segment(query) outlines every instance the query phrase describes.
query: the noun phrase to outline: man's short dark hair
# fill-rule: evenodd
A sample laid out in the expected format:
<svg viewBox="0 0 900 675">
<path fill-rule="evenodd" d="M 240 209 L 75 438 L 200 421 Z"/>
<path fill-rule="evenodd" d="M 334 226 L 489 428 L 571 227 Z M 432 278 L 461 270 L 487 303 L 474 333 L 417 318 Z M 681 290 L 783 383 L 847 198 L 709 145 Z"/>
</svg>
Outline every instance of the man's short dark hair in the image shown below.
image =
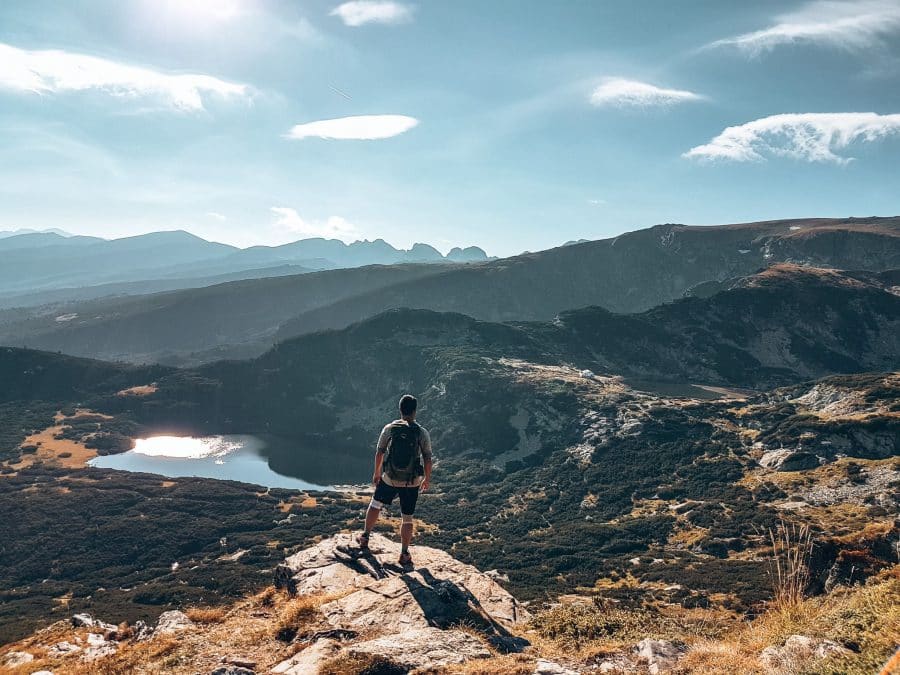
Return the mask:
<svg viewBox="0 0 900 675">
<path fill-rule="evenodd" d="M 413 395 L 405 394 L 400 398 L 399 405 L 401 415 L 407 416 L 413 414 L 417 408 L 417 400 Z"/>
</svg>

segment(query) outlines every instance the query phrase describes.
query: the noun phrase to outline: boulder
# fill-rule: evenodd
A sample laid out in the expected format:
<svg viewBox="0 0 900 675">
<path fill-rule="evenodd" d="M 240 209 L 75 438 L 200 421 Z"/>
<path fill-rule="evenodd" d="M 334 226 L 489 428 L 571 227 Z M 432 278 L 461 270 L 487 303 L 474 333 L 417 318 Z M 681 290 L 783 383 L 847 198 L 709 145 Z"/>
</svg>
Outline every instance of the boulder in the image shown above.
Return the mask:
<svg viewBox="0 0 900 675">
<path fill-rule="evenodd" d="M 538 659 L 534 673 L 534 675 L 579 675 L 578 671 L 571 670 L 555 662 L 543 659 Z"/>
<path fill-rule="evenodd" d="M 772 646 L 763 649 L 760 655 L 760 660 L 764 667 L 772 671 L 782 671 L 791 672 L 804 669 L 810 662 L 837 656 L 849 655 L 851 651 L 835 642 L 827 639 L 813 638 L 802 635 L 791 635 L 782 647 Z"/>
<path fill-rule="evenodd" d="M 171 610 L 161 614 L 158 620 L 157 625 L 154 631 L 155 636 L 180 632 L 193 626 L 193 622 L 182 612 L 177 610 Z"/>
<path fill-rule="evenodd" d="M 87 646 L 84 651 L 83 658 L 86 660 L 92 660 L 113 654 L 117 651 L 117 644 L 112 641 L 108 641 L 102 634 L 96 633 L 89 633 L 87 637 Z"/>
<path fill-rule="evenodd" d="M 228 665 L 254 670 L 258 664 L 255 660 L 238 656 L 226 656 L 221 658 L 221 663 Z"/>
<path fill-rule="evenodd" d="M 137 620 L 132 626 L 133 636 L 136 641 L 144 641 L 150 639 L 153 635 L 153 629 L 145 622 L 141 620 Z"/>
<path fill-rule="evenodd" d="M 34 660 L 34 656 L 28 652 L 18 651 L 13 651 L 8 653 L 7 653 L 3 659 L 3 665 L 8 668 L 15 668 L 31 662 Z"/>
<path fill-rule="evenodd" d="M 72 616 L 71 623 L 73 627 L 85 627 L 89 628 L 94 625 L 94 621 L 92 617 L 88 614 L 84 613 L 80 613 Z"/>
<path fill-rule="evenodd" d="M 435 626 L 444 627 L 465 620 L 488 634 L 508 636 L 508 628 L 525 622 L 531 617 L 522 605 L 489 576 L 438 549 L 415 546 L 411 549 L 416 567 L 410 571 L 395 564 L 400 551 L 400 545 L 379 534 L 373 534 L 370 540 L 371 554 L 353 555 L 355 545 L 351 535 L 339 534 L 288 558 L 282 568 L 292 572 L 291 580 L 300 594 L 358 589 L 344 597 L 322 605 L 321 610 L 331 625 L 337 628 L 357 629 L 376 628 L 382 631 L 396 631 Z"/>
<path fill-rule="evenodd" d="M 424 667 L 431 669 L 491 656 L 489 645 L 502 652 L 519 652 L 529 645 L 528 641 L 513 634 L 512 629 L 531 618 L 523 606 L 496 582 L 503 577 L 497 572 L 486 574 L 438 549 L 415 546 L 411 550 L 415 565 L 411 568 L 397 566 L 400 545 L 379 534 L 371 535 L 369 552 L 359 551 L 351 534 L 339 534 L 291 556 L 276 571 L 276 585 L 300 594 L 342 593 L 337 599 L 322 604 L 319 608 L 330 628 L 297 639 L 312 644 L 269 671 L 278 675 L 316 674 L 322 662 L 341 656 L 360 658 L 380 657 L 404 669 Z M 364 634 L 368 639 L 353 643 L 358 634 Z M 471 632 L 459 631 L 458 625 L 470 626 Z"/>
<path fill-rule="evenodd" d="M 491 657 L 491 653 L 479 639 L 468 633 L 457 630 L 442 630 L 438 628 L 427 627 L 409 630 L 354 644 L 346 648 L 346 652 L 352 655 L 367 655 L 380 656 L 410 669 L 422 667 L 438 668 L 452 664 L 458 664 L 474 659 Z"/>
<path fill-rule="evenodd" d="M 633 649 L 639 660 L 647 664 L 649 673 L 655 675 L 672 670 L 682 654 L 683 650 L 670 641 L 646 638 L 635 645 Z"/>
<path fill-rule="evenodd" d="M 327 638 L 321 638 L 305 649 L 274 667 L 269 672 L 278 675 L 309 675 L 317 673 L 319 665 L 336 655 L 340 649 L 340 642 Z"/>
<path fill-rule="evenodd" d="M 759 461 L 760 465 L 766 468 L 778 471 L 798 471 L 816 468 L 820 465 L 819 460 L 817 456 L 809 452 L 787 449 L 779 449 L 766 452 Z"/>
<path fill-rule="evenodd" d="M 51 646 L 48 652 L 49 655 L 54 657 L 61 656 L 66 656 L 81 651 L 80 647 L 67 641 L 61 641 Z"/>
</svg>

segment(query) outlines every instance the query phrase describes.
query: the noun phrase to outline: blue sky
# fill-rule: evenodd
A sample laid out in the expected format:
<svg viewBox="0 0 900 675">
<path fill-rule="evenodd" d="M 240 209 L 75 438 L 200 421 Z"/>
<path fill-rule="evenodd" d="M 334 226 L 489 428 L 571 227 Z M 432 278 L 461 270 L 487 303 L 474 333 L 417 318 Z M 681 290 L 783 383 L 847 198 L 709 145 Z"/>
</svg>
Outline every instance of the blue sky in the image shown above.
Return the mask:
<svg viewBox="0 0 900 675">
<path fill-rule="evenodd" d="M 296 0 L 6 0 L 0 4 L 0 229 L 57 227 L 84 234 L 115 236 L 178 228 L 237 245 L 274 244 L 309 236 L 384 239 L 400 247 L 424 240 L 440 248 L 477 243 L 496 256 L 550 247 L 572 239 L 599 238 L 662 222 L 709 224 L 802 216 L 897 215 L 900 209 L 900 0 L 772 2 L 638 0 L 393 2 Z"/>
</svg>

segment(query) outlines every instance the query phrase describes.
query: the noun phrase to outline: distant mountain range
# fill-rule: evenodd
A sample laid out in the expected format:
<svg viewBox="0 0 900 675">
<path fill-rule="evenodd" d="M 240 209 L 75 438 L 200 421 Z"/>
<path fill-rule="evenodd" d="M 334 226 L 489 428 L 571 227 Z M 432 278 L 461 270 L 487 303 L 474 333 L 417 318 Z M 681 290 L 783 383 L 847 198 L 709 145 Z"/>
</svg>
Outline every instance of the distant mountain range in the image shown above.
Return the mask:
<svg viewBox="0 0 900 675">
<path fill-rule="evenodd" d="M 490 321 L 551 320 L 561 312 L 595 305 L 615 313 L 635 313 L 687 296 L 706 297 L 732 286 L 736 281 L 776 263 L 875 272 L 900 269 L 900 218 L 813 219 L 702 227 L 662 225 L 604 240 L 574 244 L 536 253 L 466 265 L 400 265 L 314 272 L 277 278 L 253 279 L 153 295 L 95 300 L 56 307 L 0 311 L 0 343 L 64 351 L 71 354 L 138 362 L 197 363 L 225 357 L 244 357 L 260 354 L 275 341 L 325 329 L 341 328 L 390 309 L 402 307 L 455 312 Z"/>
<path fill-rule="evenodd" d="M 488 255 L 478 247 L 454 248 L 445 256 L 428 244 L 417 243 L 409 250 L 397 249 L 381 239 L 347 244 L 341 241 L 316 238 L 302 240 L 279 246 L 256 246 L 244 249 L 205 240 L 183 231 L 158 232 L 112 240 L 72 235 L 59 231 L 27 232 L 17 231 L 0 238 L 0 297 L 6 296 L 5 306 L 43 301 L 40 291 L 73 289 L 59 299 L 69 300 L 100 296 L 85 292 L 83 287 L 112 284 L 125 284 L 138 281 L 185 280 L 175 287 L 193 287 L 204 284 L 189 282 L 255 271 L 251 276 L 264 276 L 257 270 L 294 265 L 303 271 L 355 267 L 375 264 L 420 263 L 465 263 L 488 260 Z M 160 289 L 158 284 L 150 283 L 146 292 Z M 114 292 L 127 293 L 136 290 L 120 288 Z"/>
<path fill-rule="evenodd" d="M 0 239 L 27 234 L 46 233 L 51 233 L 59 235 L 63 237 L 69 237 L 73 236 L 72 234 L 63 230 L 56 228 L 50 228 L 41 230 L 37 230 L 29 228 L 19 228 L 15 230 L 0 231 Z"/>
</svg>

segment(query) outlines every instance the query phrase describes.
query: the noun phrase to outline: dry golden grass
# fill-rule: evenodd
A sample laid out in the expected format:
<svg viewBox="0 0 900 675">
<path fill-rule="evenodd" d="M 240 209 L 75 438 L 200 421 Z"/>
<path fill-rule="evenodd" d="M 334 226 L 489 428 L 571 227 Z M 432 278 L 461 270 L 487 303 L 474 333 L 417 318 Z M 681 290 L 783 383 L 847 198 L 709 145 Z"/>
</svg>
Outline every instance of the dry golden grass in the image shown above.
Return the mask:
<svg viewBox="0 0 900 675">
<path fill-rule="evenodd" d="M 693 645 L 680 662 L 676 672 L 700 675 L 753 675 L 764 672 L 755 654 L 749 654 L 741 650 L 738 645 L 723 641 L 704 641 Z"/>
<path fill-rule="evenodd" d="M 532 675 L 535 670 L 536 659 L 532 656 L 521 654 L 510 654 L 484 659 L 472 660 L 466 663 L 447 667 L 440 672 L 450 675 Z"/>
<path fill-rule="evenodd" d="M 381 656 L 356 654 L 351 655 L 343 654 L 327 661 L 319 667 L 318 675 L 403 675 L 409 671 L 407 669 Z"/>
<path fill-rule="evenodd" d="M 206 624 L 221 623 L 226 619 L 227 613 L 227 608 L 221 607 L 209 607 L 205 608 L 191 608 L 186 610 L 185 613 L 191 621 L 201 624 Z"/>
<path fill-rule="evenodd" d="M 788 523 L 782 520 L 777 528 L 768 532 L 771 545 L 770 570 L 773 586 L 774 610 L 779 611 L 791 610 L 802 602 L 808 587 L 810 578 L 809 563 L 813 545 L 809 527 L 804 524 Z"/>
<path fill-rule="evenodd" d="M 291 641 L 303 625 L 312 623 L 321 617 L 320 607 L 326 603 L 339 598 L 345 594 L 322 594 L 306 595 L 288 599 L 280 606 L 274 629 L 276 639 L 286 642 Z"/>
<path fill-rule="evenodd" d="M 764 672 L 758 660 L 760 652 L 768 646 L 781 646 L 789 636 L 796 634 L 835 641 L 839 644 L 855 644 L 860 652 L 844 657 L 809 663 L 801 673 L 860 675 L 876 673 L 891 655 L 900 639 L 900 566 L 896 566 L 861 586 L 838 589 L 826 596 L 806 599 L 792 604 L 776 604 L 750 624 L 738 628 L 720 640 L 701 642 L 691 647 L 682 662 L 680 671 L 708 675 Z"/>
</svg>

